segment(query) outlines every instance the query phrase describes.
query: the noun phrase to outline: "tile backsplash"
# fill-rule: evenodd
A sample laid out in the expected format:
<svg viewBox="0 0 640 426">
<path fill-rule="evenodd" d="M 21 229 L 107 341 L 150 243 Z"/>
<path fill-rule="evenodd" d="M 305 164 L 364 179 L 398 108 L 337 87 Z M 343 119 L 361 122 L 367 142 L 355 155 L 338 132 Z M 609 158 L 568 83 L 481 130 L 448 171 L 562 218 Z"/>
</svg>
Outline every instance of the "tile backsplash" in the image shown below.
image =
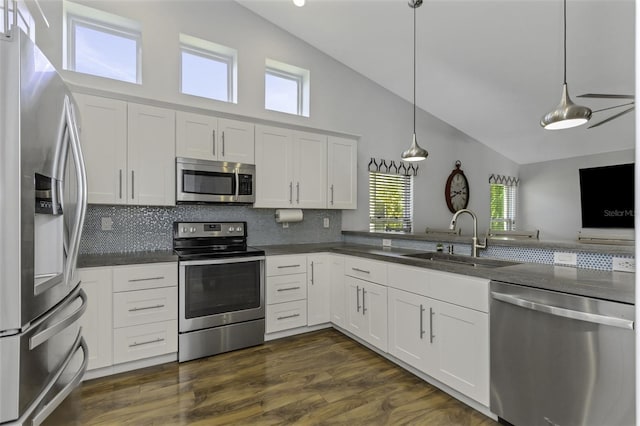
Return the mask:
<svg viewBox="0 0 640 426">
<path fill-rule="evenodd" d="M 266 245 L 277 244 L 337 242 L 342 240 L 341 229 L 341 210 L 303 210 L 304 218 L 302 222 L 290 223 L 288 228 L 283 228 L 282 224 L 274 222 L 275 209 L 255 209 L 249 206 L 205 205 L 179 205 L 174 207 L 88 205 L 80 248 L 80 254 L 92 254 L 172 249 L 172 230 L 174 221 L 247 221 L 248 245 Z M 102 231 L 102 218 L 109 218 L 112 222 L 112 230 Z M 324 217 L 329 219 L 329 228 L 323 228 Z"/>
</svg>

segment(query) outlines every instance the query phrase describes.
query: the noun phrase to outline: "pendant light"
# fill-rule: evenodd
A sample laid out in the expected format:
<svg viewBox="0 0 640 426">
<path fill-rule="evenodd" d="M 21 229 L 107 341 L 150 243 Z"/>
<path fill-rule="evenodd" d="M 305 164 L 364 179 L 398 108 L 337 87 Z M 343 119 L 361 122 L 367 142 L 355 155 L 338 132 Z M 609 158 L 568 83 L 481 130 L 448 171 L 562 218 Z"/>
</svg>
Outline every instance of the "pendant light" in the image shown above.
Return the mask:
<svg viewBox="0 0 640 426">
<path fill-rule="evenodd" d="M 549 130 L 567 129 L 581 125 L 585 123 L 591 118 L 592 112 L 588 107 L 577 105 L 573 103 L 569 96 L 566 75 L 566 64 L 567 60 L 566 47 L 566 0 L 563 0 L 564 37 L 564 80 L 560 104 L 552 111 L 543 116 L 540 122 L 541 126 Z"/>
<path fill-rule="evenodd" d="M 408 150 L 404 151 L 401 156 L 402 160 L 407 161 L 418 161 L 425 160 L 428 155 L 427 151 L 418 145 L 416 137 L 416 9 L 422 5 L 423 0 L 409 0 L 409 7 L 413 8 L 413 136 L 411 144 Z"/>
</svg>

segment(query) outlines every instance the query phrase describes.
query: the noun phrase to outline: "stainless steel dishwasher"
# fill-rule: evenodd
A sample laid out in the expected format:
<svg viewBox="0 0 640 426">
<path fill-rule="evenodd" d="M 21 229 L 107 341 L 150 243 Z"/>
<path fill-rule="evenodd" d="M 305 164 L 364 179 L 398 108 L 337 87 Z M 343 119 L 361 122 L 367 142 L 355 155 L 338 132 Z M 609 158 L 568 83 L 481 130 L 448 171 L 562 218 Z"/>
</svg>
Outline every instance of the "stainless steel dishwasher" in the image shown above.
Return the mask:
<svg viewBox="0 0 640 426">
<path fill-rule="evenodd" d="M 592 425 L 597 426 L 635 426 L 635 358 L 634 305 L 602 300 L 492 281 L 490 308 L 490 350 L 491 386 L 490 409 L 502 419 L 517 426 L 557 425 L 562 426 Z"/>
</svg>

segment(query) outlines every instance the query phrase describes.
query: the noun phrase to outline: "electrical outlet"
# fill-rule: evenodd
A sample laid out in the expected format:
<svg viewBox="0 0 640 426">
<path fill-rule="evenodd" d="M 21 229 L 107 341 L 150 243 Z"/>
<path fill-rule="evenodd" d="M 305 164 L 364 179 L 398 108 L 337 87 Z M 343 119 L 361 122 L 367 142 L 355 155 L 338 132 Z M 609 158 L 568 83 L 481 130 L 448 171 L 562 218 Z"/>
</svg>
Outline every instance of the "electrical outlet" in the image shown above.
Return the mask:
<svg viewBox="0 0 640 426">
<path fill-rule="evenodd" d="M 577 266 L 577 253 L 555 252 L 554 255 L 554 264 L 560 264 L 564 265 Z"/>
<path fill-rule="evenodd" d="M 101 220 L 101 230 L 104 231 L 112 231 L 113 229 L 113 221 L 111 217 L 102 217 Z"/>
<path fill-rule="evenodd" d="M 612 267 L 613 271 L 630 272 L 635 272 L 635 258 L 629 258 L 613 257 L 612 262 Z"/>
<path fill-rule="evenodd" d="M 324 218 L 323 221 L 323 227 L 325 228 L 329 228 L 330 224 L 330 222 L 329 218 Z"/>
<path fill-rule="evenodd" d="M 282 228 L 287 228 L 289 227 L 289 223 L 287 222 L 283 222 L 282 224 Z"/>
<path fill-rule="evenodd" d="M 383 247 L 390 247 L 392 244 L 392 240 L 390 239 L 383 239 L 382 242 Z"/>
</svg>

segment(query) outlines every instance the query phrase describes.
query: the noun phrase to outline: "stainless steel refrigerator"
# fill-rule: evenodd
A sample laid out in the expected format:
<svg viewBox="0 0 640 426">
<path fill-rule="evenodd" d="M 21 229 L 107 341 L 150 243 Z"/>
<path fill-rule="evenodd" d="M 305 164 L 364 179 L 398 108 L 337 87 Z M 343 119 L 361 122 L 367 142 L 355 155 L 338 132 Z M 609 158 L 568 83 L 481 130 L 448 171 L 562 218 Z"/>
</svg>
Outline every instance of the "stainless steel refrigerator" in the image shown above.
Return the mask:
<svg viewBox="0 0 640 426">
<path fill-rule="evenodd" d="M 86 308 L 86 296 L 81 287 L 75 270 L 86 207 L 86 176 L 79 140 L 73 98 L 60 76 L 35 44 L 19 28 L 14 27 L 8 34 L 0 34 L 0 423 L 40 424 L 80 382 L 86 369 L 88 357 L 87 347 L 82 337 L 79 321 Z"/>
</svg>

